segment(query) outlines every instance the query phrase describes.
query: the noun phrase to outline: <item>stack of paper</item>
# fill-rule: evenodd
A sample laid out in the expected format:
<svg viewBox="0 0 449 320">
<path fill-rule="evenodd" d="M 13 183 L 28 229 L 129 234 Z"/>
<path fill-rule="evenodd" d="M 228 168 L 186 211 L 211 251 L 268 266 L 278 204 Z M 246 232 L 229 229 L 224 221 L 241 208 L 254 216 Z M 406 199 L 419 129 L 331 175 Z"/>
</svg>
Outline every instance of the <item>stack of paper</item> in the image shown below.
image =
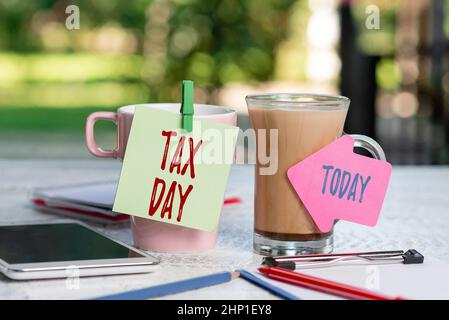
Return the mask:
<svg viewBox="0 0 449 320">
<path fill-rule="evenodd" d="M 31 200 L 36 208 L 44 211 L 66 215 L 67 216 L 103 222 L 123 222 L 129 219 L 129 215 L 113 212 L 112 210 L 116 189 L 117 182 L 102 182 L 98 183 L 93 183 L 43 189 L 38 189 L 33 192 Z"/>
<path fill-rule="evenodd" d="M 404 299 L 449 299 L 449 278 L 444 276 L 449 269 L 449 264 L 438 259 L 426 256 L 425 260 L 423 264 L 414 264 L 406 265 L 401 263 L 372 265 L 338 265 L 332 267 L 303 269 L 297 270 L 298 272 L 346 284 L 373 291 L 393 298 L 400 297 Z M 339 297 L 292 285 L 270 279 L 264 276 L 255 269 L 248 269 L 255 275 L 266 281 L 287 291 L 305 300 L 343 299 Z"/>
<path fill-rule="evenodd" d="M 50 188 L 43 188 L 37 189 L 33 192 L 31 200 L 36 209 L 52 213 L 61 214 L 73 218 L 77 218 L 100 222 L 114 223 L 128 221 L 130 215 L 113 212 L 112 210 L 117 186 L 117 182 L 100 182 L 96 183 L 92 183 Z M 232 195 L 238 193 L 234 190 L 227 190 L 224 205 L 240 203 L 242 199 Z"/>
</svg>

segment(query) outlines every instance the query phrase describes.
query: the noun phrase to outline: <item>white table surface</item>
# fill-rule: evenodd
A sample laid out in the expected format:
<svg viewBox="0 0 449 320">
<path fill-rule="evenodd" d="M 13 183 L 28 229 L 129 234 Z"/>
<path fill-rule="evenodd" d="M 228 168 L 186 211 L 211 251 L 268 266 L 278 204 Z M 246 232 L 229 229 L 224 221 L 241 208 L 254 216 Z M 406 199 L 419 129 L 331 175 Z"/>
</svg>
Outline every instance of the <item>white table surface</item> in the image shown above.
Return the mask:
<svg viewBox="0 0 449 320">
<path fill-rule="evenodd" d="M 23 281 L 12 281 L 0 275 L 0 299 L 82 299 L 130 290 L 216 272 L 241 268 L 254 270 L 260 263 L 262 257 L 252 252 L 253 176 L 253 166 L 233 166 L 229 180 L 229 187 L 243 199 L 243 203 L 224 207 L 218 242 L 214 250 L 193 254 L 153 254 L 161 259 L 161 268 L 157 272 L 150 274 L 82 278 L 77 289 L 67 285 L 67 279 Z M 449 167 L 404 167 L 396 166 L 393 171 L 391 183 L 378 225 L 371 228 L 340 221 L 335 228 L 335 252 L 379 250 L 393 250 L 415 248 L 424 254 L 429 263 L 444 263 L 438 268 L 441 277 L 449 278 L 449 270 L 445 264 L 449 259 Z M 30 192 L 37 187 L 46 187 L 86 182 L 109 180 L 118 178 L 120 162 L 94 159 L 87 160 L 0 160 L 0 223 L 36 220 L 40 221 L 58 219 L 62 217 L 34 211 L 29 202 Z M 230 283 L 165 297 L 169 299 L 274 299 L 274 296 L 240 279 L 236 279 Z M 91 225 L 99 230 L 117 239 L 131 244 L 130 226 L 126 223 L 119 225 Z M 449 286 L 446 291 L 435 287 L 419 291 L 422 298 L 449 298 Z M 343 274 L 350 283 L 350 273 L 341 266 L 338 272 L 322 270 L 317 273 L 323 275 L 329 274 L 337 278 Z M 324 295 L 316 295 L 312 298 L 331 298 Z M 394 268 L 405 268 L 401 265 Z"/>
</svg>

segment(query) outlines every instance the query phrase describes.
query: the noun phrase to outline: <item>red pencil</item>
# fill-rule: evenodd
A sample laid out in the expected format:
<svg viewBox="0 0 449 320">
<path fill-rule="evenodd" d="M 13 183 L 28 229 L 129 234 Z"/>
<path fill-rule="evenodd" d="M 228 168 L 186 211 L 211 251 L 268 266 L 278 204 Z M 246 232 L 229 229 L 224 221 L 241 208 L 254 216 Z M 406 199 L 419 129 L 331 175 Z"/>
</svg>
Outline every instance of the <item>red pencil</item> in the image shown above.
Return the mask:
<svg viewBox="0 0 449 320">
<path fill-rule="evenodd" d="M 387 300 L 402 299 L 400 298 L 392 298 L 378 294 L 374 292 L 360 288 L 324 279 L 304 274 L 278 267 L 262 267 L 257 270 L 270 278 L 305 288 L 349 299 L 358 300 Z"/>
</svg>

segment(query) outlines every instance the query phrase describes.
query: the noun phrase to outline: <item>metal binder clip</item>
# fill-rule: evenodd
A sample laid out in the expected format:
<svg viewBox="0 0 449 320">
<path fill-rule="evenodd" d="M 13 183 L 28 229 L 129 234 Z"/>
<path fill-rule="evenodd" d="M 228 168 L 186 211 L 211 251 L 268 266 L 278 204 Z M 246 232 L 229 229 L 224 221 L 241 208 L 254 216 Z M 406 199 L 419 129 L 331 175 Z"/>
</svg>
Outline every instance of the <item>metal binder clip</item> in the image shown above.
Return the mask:
<svg viewBox="0 0 449 320">
<path fill-rule="evenodd" d="M 295 256 L 288 256 L 266 257 L 263 259 L 262 264 L 269 267 L 276 266 L 291 270 L 299 269 L 328 267 L 333 265 L 342 263 L 349 264 L 359 263 L 366 264 L 376 264 L 397 263 L 401 262 L 404 264 L 419 264 L 424 262 L 424 256 L 414 249 L 411 249 L 405 252 L 401 250 L 395 251 L 384 251 L 372 252 L 350 253 L 328 254 L 297 255 Z"/>
</svg>

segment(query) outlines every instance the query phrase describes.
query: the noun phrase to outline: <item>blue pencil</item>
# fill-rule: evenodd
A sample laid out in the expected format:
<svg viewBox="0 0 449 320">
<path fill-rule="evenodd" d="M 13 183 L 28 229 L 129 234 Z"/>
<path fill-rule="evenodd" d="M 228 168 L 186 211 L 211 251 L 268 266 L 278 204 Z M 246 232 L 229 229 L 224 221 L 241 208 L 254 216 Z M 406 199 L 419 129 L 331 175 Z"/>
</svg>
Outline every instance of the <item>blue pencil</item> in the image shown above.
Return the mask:
<svg viewBox="0 0 449 320">
<path fill-rule="evenodd" d="M 267 282 L 252 274 L 251 273 L 244 270 L 236 270 L 240 275 L 240 277 L 260 287 L 265 290 L 270 292 L 277 296 L 287 300 L 301 300 L 300 298 L 286 291 Z"/>
<path fill-rule="evenodd" d="M 238 272 L 223 272 L 221 273 L 213 274 L 166 284 L 151 287 L 114 294 L 96 298 L 93 300 L 140 300 L 158 297 L 178 293 L 214 285 L 231 281 L 239 276 Z"/>
</svg>

